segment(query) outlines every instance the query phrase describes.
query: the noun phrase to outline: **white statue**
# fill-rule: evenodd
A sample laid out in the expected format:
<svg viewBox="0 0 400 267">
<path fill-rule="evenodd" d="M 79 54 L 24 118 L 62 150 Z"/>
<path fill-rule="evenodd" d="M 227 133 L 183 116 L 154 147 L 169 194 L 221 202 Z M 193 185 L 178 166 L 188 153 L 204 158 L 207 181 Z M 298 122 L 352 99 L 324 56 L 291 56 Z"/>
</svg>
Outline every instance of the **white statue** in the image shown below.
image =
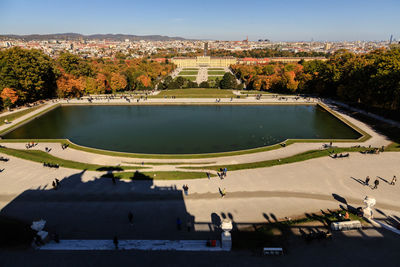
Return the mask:
<svg viewBox="0 0 400 267">
<path fill-rule="evenodd" d="M 373 218 L 373 214 L 372 207 L 375 206 L 376 202 L 377 201 L 373 198 L 369 198 L 368 196 L 366 196 L 363 202 L 364 202 L 366 206 L 363 210 L 363 216 L 368 219 L 372 219 Z"/>
<path fill-rule="evenodd" d="M 232 241 L 230 232 L 233 228 L 233 226 L 231 220 L 227 219 L 224 219 L 221 224 L 221 228 L 223 231 L 221 235 L 221 244 L 222 248 L 224 248 L 228 250 L 231 250 L 232 246 Z"/>
</svg>

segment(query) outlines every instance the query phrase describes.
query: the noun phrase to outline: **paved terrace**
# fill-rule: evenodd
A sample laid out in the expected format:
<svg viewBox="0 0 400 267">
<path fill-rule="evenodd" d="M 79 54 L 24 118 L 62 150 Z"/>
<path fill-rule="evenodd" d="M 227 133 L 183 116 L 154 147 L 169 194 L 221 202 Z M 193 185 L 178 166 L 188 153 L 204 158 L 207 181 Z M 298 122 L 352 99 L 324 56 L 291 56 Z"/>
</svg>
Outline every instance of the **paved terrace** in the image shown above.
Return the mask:
<svg viewBox="0 0 400 267">
<path fill-rule="evenodd" d="M 387 183 L 394 175 L 400 176 L 400 158 L 396 152 L 385 152 L 378 155 L 363 155 L 359 153 L 351 153 L 350 157 L 336 160 L 326 157 L 290 164 L 271 167 L 237 171 L 228 171 L 228 176 L 223 181 L 218 178 L 172 181 L 119 181 L 114 186 L 108 178 L 100 178 L 103 173 L 88 171 L 84 172 L 67 168 L 53 169 L 45 168 L 41 164 L 8 156 L 10 161 L 0 163 L 4 171 L 0 173 L 0 206 L 3 214 L 27 220 L 46 219 L 50 230 L 58 232 L 64 238 L 110 238 L 117 233 L 124 238 L 139 239 L 196 239 L 204 233 L 214 231 L 213 222 L 217 218 L 231 217 L 238 227 L 271 220 L 302 215 L 306 212 L 315 212 L 321 209 L 335 209 L 346 205 L 361 206 L 363 199 L 366 195 L 377 198 L 377 207 L 386 215 L 375 213 L 381 216 L 398 216 L 400 209 L 398 202 L 400 185 L 392 186 Z M 166 161 L 215 162 L 219 164 L 237 163 L 280 158 L 312 149 L 321 148 L 322 143 L 298 143 L 277 150 L 237 156 L 206 159 L 172 160 Z M 59 144 L 40 144 L 35 148 L 42 149 L 46 146 L 53 147 L 51 154 L 59 157 L 78 161 L 110 165 L 134 161 L 136 159 L 105 156 L 69 149 L 62 151 Z M 376 133 L 366 125 L 344 114 L 340 114 L 373 137 L 360 145 L 378 146 L 388 144 L 386 138 Z M 215 103 L 212 99 L 151 99 L 138 104 L 191 103 Z M 195 232 L 176 231 L 175 222 L 177 216 L 184 218 L 193 218 Z M 237 103 L 276 103 L 278 99 L 233 99 Z M 377 190 L 373 190 L 362 182 L 368 174 L 373 179 L 380 179 L 380 185 Z M 56 104 L 48 102 L 44 107 L 14 121 L 15 124 Z M 55 177 L 61 180 L 61 188 L 56 191 L 50 188 Z M 134 227 L 128 225 L 126 215 L 131 210 L 134 214 Z M 170 165 L 154 166 L 154 170 L 171 170 L 175 168 Z M 181 189 L 184 184 L 189 185 L 189 196 L 184 196 Z M 24 144 L 6 143 L 7 147 L 24 148 Z M 223 199 L 219 194 L 219 188 L 226 188 L 227 196 Z M 361 143 L 335 143 L 341 146 L 353 146 Z M 114 104 L 125 104 L 124 100 L 109 101 Z M 161 162 L 166 160 L 147 159 L 142 161 Z M 221 103 L 230 103 L 230 99 L 223 99 Z M 74 100 L 69 103 L 88 103 Z"/>
</svg>

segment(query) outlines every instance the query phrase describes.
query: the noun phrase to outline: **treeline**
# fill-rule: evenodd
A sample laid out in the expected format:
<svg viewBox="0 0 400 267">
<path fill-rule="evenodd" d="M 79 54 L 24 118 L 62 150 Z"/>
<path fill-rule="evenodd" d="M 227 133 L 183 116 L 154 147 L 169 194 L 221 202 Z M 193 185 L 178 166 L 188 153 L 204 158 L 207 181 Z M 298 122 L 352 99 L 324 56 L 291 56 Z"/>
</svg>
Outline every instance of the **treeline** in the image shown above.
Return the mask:
<svg viewBox="0 0 400 267">
<path fill-rule="evenodd" d="M 322 52 L 302 52 L 282 51 L 278 49 L 264 48 L 266 49 L 256 49 L 236 51 L 232 51 L 220 49 L 215 49 L 209 50 L 209 55 L 217 57 L 226 57 L 230 56 L 238 58 L 252 57 L 255 58 L 278 57 L 326 57 L 330 55 Z M 202 49 L 198 49 L 194 52 L 179 53 L 170 49 L 161 49 L 156 52 L 148 56 L 148 58 L 167 58 L 167 59 L 175 57 L 192 57 L 201 56 L 205 53 Z"/>
<path fill-rule="evenodd" d="M 150 60 L 134 59 L 129 60 L 115 59 L 84 59 L 76 55 L 68 53 L 63 53 L 55 60 L 46 55 L 42 52 L 34 49 L 30 50 L 18 48 L 13 48 L 0 51 L 0 85 L 2 105 L 8 107 L 15 105 L 21 105 L 39 100 L 57 96 L 60 97 L 70 97 L 81 96 L 87 94 L 94 94 L 111 93 L 119 91 L 151 89 L 164 78 L 172 72 L 175 67 L 173 64 L 154 62 Z"/>
<path fill-rule="evenodd" d="M 210 50 L 211 56 L 220 56 L 218 57 L 227 56 L 231 56 L 239 58 L 251 57 L 256 58 L 282 57 L 325 57 L 329 55 L 322 52 L 300 52 L 284 51 L 277 49 L 273 49 L 267 48 L 265 49 L 255 49 L 238 51 L 216 50 Z"/>
<path fill-rule="evenodd" d="M 268 90 L 276 92 L 313 94 L 338 98 L 338 99 L 365 107 L 374 107 L 389 110 L 399 110 L 400 106 L 400 50 L 397 46 L 390 49 L 381 49 L 365 54 L 356 54 L 343 50 L 337 52 L 329 57 L 328 61 L 303 61 L 298 64 L 282 64 L 278 63 L 272 64 L 251 66 L 241 65 L 233 65 L 232 69 L 238 78 L 245 82 L 247 89 L 264 90 Z"/>
<path fill-rule="evenodd" d="M 166 77 L 158 86 L 158 89 L 162 90 L 171 89 L 199 88 L 209 88 L 232 89 L 243 89 L 243 84 L 238 84 L 236 80 L 235 76 L 230 73 L 225 73 L 221 79 L 217 78 L 211 81 L 204 81 L 199 84 L 195 82 L 180 76 L 174 79 L 170 76 Z"/>
</svg>

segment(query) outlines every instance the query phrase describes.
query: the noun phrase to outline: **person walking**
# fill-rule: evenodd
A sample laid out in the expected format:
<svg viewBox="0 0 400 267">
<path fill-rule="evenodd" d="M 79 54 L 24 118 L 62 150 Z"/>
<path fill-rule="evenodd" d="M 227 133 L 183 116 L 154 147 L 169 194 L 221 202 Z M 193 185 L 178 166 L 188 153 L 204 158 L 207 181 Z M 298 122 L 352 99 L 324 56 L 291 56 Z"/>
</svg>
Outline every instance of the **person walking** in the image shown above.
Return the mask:
<svg viewBox="0 0 400 267">
<path fill-rule="evenodd" d="M 370 177 L 368 175 L 365 180 L 365 185 L 369 186 Z"/>
<path fill-rule="evenodd" d="M 179 217 L 178 216 L 176 222 L 177 228 L 180 232 L 182 224 L 182 223 Z"/>
<path fill-rule="evenodd" d="M 379 180 L 377 178 L 374 182 L 374 186 L 373 189 L 377 189 L 379 184 Z"/>
<path fill-rule="evenodd" d="M 57 190 L 57 187 L 55 181 L 53 181 L 52 184 L 54 190 Z"/>
<path fill-rule="evenodd" d="M 133 225 L 133 216 L 132 212 L 129 212 L 128 215 L 128 219 L 130 224 Z"/>
<path fill-rule="evenodd" d="M 113 242 L 116 250 L 118 250 L 118 244 L 119 242 L 117 236 L 114 236 Z"/>
<path fill-rule="evenodd" d="M 60 181 L 56 178 L 55 177 L 55 182 L 57 187 L 59 187 L 60 183 Z"/>
<path fill-rule="evenodd" d="M 393 176 L 392 180 L 390 184 L 392 185 L 396 185 L 395 184 L 397 180 L 396 176 Z"/>
</svg>

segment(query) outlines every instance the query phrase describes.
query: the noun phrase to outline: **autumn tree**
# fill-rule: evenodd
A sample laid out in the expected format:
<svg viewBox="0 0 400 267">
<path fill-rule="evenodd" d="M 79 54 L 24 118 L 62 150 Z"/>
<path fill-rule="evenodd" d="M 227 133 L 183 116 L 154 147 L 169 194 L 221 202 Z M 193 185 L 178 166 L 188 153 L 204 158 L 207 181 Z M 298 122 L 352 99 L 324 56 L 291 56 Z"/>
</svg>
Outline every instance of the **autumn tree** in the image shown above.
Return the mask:
<svg viewBox="0 0 400 267">
<path fill-rule="evenodd" d="M 13 48 L 0 51 L 0 89 L 7 88 L 13 88 L 19 97 L 18 101 L 21 103 L 32 102 L 40 99 L 44 99 L 55 95 L 56 83 L 56 72 L 53 60 L 42 52 L 34 49 L 28 50 L 15 47 Z"/>
<path fill-rule="evenodd" d="M 113 73 L 111 76 L 111 81 L 110 85 L 112 90 L 115 91 L 119 91 L 123 90 L 127 87 L 127 83 L 126 78 L 122 75 L 118 73 Z"/>
<path fill-rule="evenodd" d="M 4 107 L 8 108 L 9 107 L 10 107 L 16 103 L 18 99 L 18 96 L 16 91 L 10 88 L 4 88 L 2 91 L 0 96 L 1 96 L 3 103 Z"/>
</svg>

